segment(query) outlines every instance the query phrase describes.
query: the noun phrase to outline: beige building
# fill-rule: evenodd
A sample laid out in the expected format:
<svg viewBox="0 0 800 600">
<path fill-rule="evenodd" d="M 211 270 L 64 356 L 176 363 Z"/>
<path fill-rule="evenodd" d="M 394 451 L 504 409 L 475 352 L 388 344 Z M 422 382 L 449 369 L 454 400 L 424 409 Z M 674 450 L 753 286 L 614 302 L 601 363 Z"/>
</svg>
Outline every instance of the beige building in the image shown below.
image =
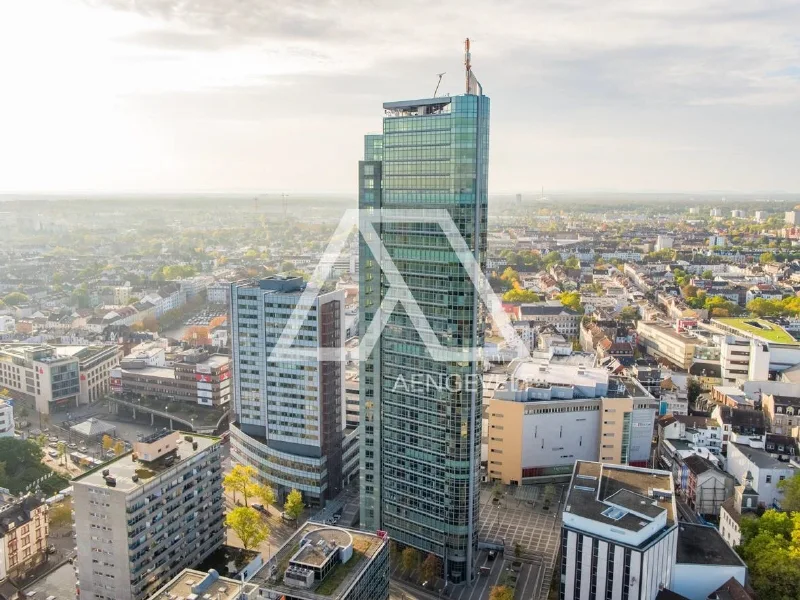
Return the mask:
<svg viewBox="0 0 800 600">
<path fill-rule="evenodd" d="M 601 461 L 606 463 L 647 466 L 658 403 L 635 380 L 611 376 L 603 369 L 554 364 L 542 365 L 532 361 L 514 362 L 509 368 L 506 381 L 498 383 L 487 403 L 487 476 L 492 480 L 514 485 L 529 483 L 533 478 L 568 475 L 577 460 Z"/>
<path fill-rule="evenodd" d="M 0 562 L 0 582 L 10 576 L 16 579 L 24 578 L 33 568 L 46 561 L 47 537 L 49 530 L 48 507 L 38 498 L 32 495 L 27 495 L 16 502 L 0 507 L 0 534 L 2 538 Z"/>
<path fill-rule="evenodd" d="M 762 408 L 769 421 L 771 432 L 782 435 L 792 436 L 797 427 L 800 426 L 800 398 L 764 393 L 762 399 Z"/>
<path fill-rule="evenodd" d="M 664 323 L 649 321 L 640 321 L 637 326 L 637 331 L 639 338 L 639 345 L 645 348 L 646 353 L 655 358 L 664 360 L 684 370 L 688 370 L 692 364 L 695 352 L 695 347 L 700 343 L 698 339 L 690 335 L 676 331 L 673 327 Z"/>
</svg>

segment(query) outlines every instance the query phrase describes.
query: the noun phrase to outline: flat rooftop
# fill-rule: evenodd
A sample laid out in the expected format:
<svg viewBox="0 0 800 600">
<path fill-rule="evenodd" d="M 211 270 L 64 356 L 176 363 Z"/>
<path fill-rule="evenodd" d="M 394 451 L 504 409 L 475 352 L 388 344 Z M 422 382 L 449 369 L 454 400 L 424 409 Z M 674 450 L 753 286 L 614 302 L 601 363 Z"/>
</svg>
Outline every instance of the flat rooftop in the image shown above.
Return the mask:
<svg viewBox="0 0 800 600">
<path fill-rule="evenodd" d="M 681 523 L 679 527 L 677 550 L 677 563 L 707 565 L 717 565 L 744 566 L 743 562 L 733 550 L 723 539 L 717 530 L 713 526 L 685 523 Z"/>
<path fill-rule="evenodd" d="M 347 531 L 336 528 L 327 528 L 314 531 L 305 536 L 307 543 L 290 559 L 294 563 L 315 567 L 321 567 L 326 561 L 330 554 L 330 549 L 349 546 L 353 541 L 352 537 Z"/>
<path fill-rule="evenodd" d="M 577 461 L 565 504 L 564 511 L 612 527 L 622 528 L 632 532 L 639 532 L 657 517 L 666 512 L 667 527 L 671 527 L 676 521 L 672 500 L 673 482 L 669 472 L 656 470 L 628 467 L 585 461 Z M 665 497 L 651 495 L 654 491 L 664 491 Z"/>
<path fill-rule="evenodd" d="M 250 582 L 257 585 L 261 588 L 287 597 L 311 600 L 337 600 L 342 598 L 388 541 L 376 535 L 354 530 L 308 522 L 302 526 L 285 542 L 268 563 L 251 578 Z M 314 561 L 319 558 L 306 553 L 300 553 L 302 540 L 328 539 L 329 538 L 344 542 L 347 538 L 352 539 L 353 554 L 347 563 L 336 565 L 321 582 L 317 582 L 311 589 L 303 589 L 286 585 L 283 578 L 290 562 L 297 564 L 297 554 Z"/>
<path fill-rule="evenodd" d="M 654 329 L 665 335 L 683 343 L 699 343 L 699 340 L 693 336 L 678 332 L 671 326 L 656 322 L 648 322 L 644 321 L 640 324 Z"/>
<path fill-rule="evenodd" d="M 223 577 L 209 577 L 209 573 L 191 569 L 185 569 L 168 583 L 151 596 L 147 600 L 174 600 L 179 597 L 184 599 L 189 597 L 194 593 L 193 588 L 202 582 L 207 582 L 201 593 L 197 594 L 199 598 L 206 598 L 206 593 L 214 600 L 239 600 L 241 581 Z M 253 594 L 259 586 L 251 583 L 246 583 L 243 590 L 244 594 Z"/>
<path fill-rule="evenodd" d="M 120 367 L 120 368 L 123 373 L 127 373 L 133 375 L 138 375 L 163 378 L 164 379 L 175 379 L 175 368 L 167 367 L 145 366 L 141 368 Z"/>
<path fill-rule="evenodd" d="M 144 485 L 153 478 L 185 461 L 219 443 L 219 438 L 210 436 L 179 432 L 180 438 L 177 448 L 178 455 L 174 463 L 168 466 L 158 462 L 146 463 L 132 460 L 133 451 L 128 452 L 85 473 L 73 479 L 73 482 L 91 486 L 118 490 L 127 494 Z M 104 469 L 109 469 L 109 475 L 116 479 L 116 487 L 108 487 L 102 473 Z M 191 436 L 194 442 L 197 442 L 197 448 L 193 449 L 193 443 L 185 440 L 185 436 Z M 134 482 L 132 476 L 138 475 L 138 481 Z"/>
</svg>

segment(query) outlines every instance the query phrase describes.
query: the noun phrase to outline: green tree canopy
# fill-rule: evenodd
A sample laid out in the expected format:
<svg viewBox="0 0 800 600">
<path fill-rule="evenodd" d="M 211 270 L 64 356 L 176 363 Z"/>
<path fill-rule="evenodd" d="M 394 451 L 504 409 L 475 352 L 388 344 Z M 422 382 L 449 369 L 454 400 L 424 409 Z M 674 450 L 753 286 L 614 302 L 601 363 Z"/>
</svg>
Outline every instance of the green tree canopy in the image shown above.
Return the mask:
<svg viewBox="0 0 800 600">
<path fill-rule="evenodd" d="M 800 512 L 789 513 L 768 510 L 760 517 L 747 517 L 741 521 L 742 541 L 739 553 L 748 566 L 751 583 L 758 597 L 773 600 L 795 600 L 800 597 Z"/>
<path fill-rule="evenodd" d="M 269 534 L 269 526 L 262 520 L 261 516 L 255 509 L 247 507 L 236 507 L 227 514 L 226 519 L 226 525 L 232 529 L 240 539 L 244 548 L 249 549 L 256 547 L 266 540 Z"/>
<path fill-rule="evenodd" d="M 27 295 L 21 292 L 16 291 L 8 294 L 3 298 L 5 305 L 12 306 L 18 306 L 26 303 L 30 299 Z"/>
<path fill-rule="evenodd" d="M 781 502 L 781 508 L 786 511 L 791 511 L 800 514 L 800 472 L 796 472 L 792 477 L 779 482 L 778 487 L 784 491 L 784 496 Z"/>
<path fill-rule="evenodd" d="M 288 516 L 294 519 L 298 519 L 302 513 L 304 508 L 301 491 L 294 489 L 288 494 L 284 506 L 284 510 Z"/>
</svg>

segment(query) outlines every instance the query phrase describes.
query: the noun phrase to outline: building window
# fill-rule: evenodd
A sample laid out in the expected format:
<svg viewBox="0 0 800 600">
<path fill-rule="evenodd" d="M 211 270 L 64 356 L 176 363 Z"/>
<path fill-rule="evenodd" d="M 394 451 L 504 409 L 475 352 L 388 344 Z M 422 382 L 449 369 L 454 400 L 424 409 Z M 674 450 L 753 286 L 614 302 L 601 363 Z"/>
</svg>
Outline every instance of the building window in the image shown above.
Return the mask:
<svg viewBox="0 0 800 600">
<path fill-rule="evenodd" d="M 767 484 L 770 484 L 772 480 L 772 476 L 767 474 L 765 480 Z"/>
</svg>

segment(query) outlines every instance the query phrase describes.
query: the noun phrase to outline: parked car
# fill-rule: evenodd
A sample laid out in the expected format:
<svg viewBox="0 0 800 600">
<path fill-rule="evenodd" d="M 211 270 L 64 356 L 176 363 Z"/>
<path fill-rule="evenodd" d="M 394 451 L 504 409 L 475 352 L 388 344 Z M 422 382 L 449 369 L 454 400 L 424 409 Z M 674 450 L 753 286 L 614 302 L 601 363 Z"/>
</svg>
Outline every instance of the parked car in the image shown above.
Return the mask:
<svg viewBox="0 0 800 600">
<path fill-rule="evenodd" d="M 283 520 L 291 522 L 295 522 L 296 518 L 290 515 L 288 515 L 285 511 L 281 513 L 281 516 Z"/>
<path fill-rule="evenodd" d="M 50 442 L 58 442 L 59 440 L 60 439 L 56 436 L 50 436 L 49 439 Z"/>
<path fill-rule="evenodd" d="M 41 434 L 42 432 L 41 430 L 37 428 L 34 428 L 29 431 L 30 435 L 37 436 Z"/>
<path fill-rule="evenodd" d="M 116 454 L 114 450 L 113 449 L 109 449 L 108 451 L 107 449 L 106 455 L 107 457 L 112 458 L 116 456 Z"/>
<path fill-rule="evenodd" d="M 250 505 L 251 507 L 258 511 L 266 514 L 267 511 L 263 505 L 259 503 L 254 503 Z"/>
<path fill-rule="evenodd" d="M 57 458 L 59 455 L 58 451 L 54 450 L 50 450 L 49 452 L 48 450 L 48 455 L 52 458 Z"/>
<path fill-rule="evenodd" d="M 68 447 L 71 449 L 77 449 L 78 447 L 78 445 L 76 443 L 72 442 L 68 444 Z"/>
</svg>

